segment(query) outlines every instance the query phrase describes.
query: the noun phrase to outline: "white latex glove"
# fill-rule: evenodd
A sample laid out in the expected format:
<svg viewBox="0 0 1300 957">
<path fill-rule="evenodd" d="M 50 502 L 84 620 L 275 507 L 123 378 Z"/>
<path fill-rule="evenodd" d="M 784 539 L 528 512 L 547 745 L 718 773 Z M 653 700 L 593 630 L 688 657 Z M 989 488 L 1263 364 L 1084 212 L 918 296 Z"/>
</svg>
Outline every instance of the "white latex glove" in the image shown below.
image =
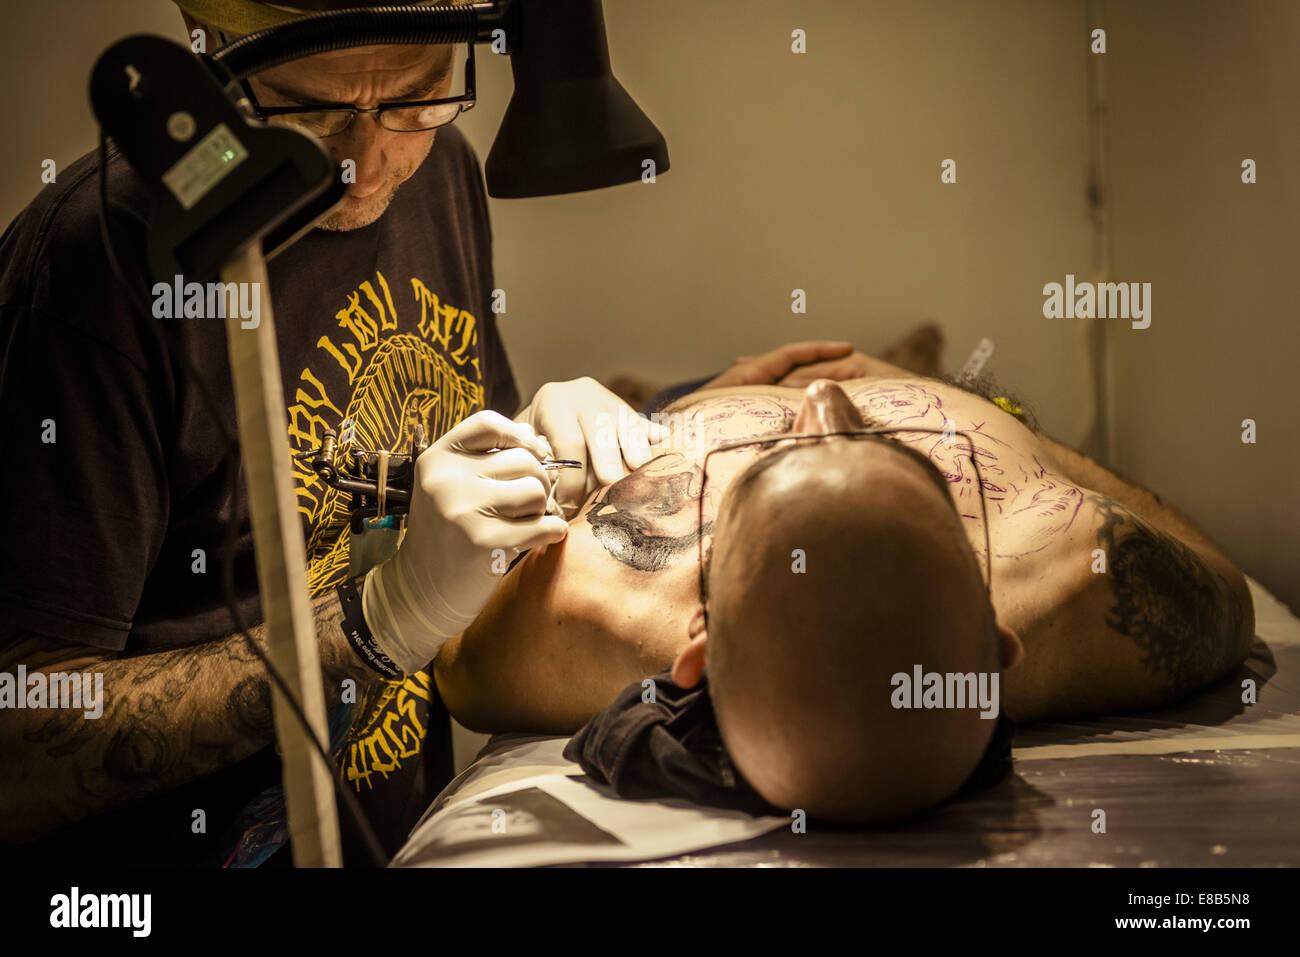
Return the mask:
<svg viewBox="0 0 1300 957">
<path fill-rule="evenodd" d="M 551 491 L 551 477 L 538 463 L 552 451 L 530 426 L 484 410 L 457 424 L 417 459 L 405 534 L 394 556 L 368 573 L 362 595 L 363 614 L 381 650 L 408 674 L 427 666 L 446 640 L 462 632 L 482 611 L 497 585 L 506 564 L 525 549 L 562 540 L 568 530 L 563 518 L 544 514 Z"/>
<path fill-rule="evenodd" d="M 557 469 L 556 499 L 567 517 L 572 517 L 595 487 L 611 484 L 652 459 L 651 443 L 666 440 L 672 434 L 669 428 L 642 417 L 615 394 L 589 376 L 573 380 L 545 384 L 537 392 L 529 405 L 516 416 L 516 421 L 526 423 L 549 441 L 556 457 L 584 462 L 584 469 Z"/>
</svg>

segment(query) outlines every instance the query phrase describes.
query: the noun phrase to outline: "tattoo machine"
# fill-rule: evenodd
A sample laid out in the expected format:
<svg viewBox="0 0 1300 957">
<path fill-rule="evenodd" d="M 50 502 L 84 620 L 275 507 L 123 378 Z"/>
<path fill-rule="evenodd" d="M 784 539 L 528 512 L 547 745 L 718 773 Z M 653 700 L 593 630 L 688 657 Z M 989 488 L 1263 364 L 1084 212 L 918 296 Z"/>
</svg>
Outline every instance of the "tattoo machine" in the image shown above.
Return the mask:
<svg viewBox="0 0 1300 957">
<path fill-rule="evenodd" d="M 398 517 L 409 511 L 415 459 L 429 447 L 422 426 L 416 425 L 408 452 L 398 453 L 387 450 L 362 448 L 353 440 L 342 441 L 335 430 L 327 428 L 317 448 L 294 454 L 293 459 L 310 467 L 326 485 L 350 495 L 349 509 L 353 536 L 359 535 L 367 528 L 398 528 Z"/>
<path fill-rule="evenodd" d="M 294 460 L 307 464 L 326 485 L 350 495 L 349 509 L 353 535 L 359 535 L 367 528 L 398 528 L 398 516 L 409 512 L 415 460 L 429 447 L 423 428 L 417 425 L 411 439 L 410 451 L 400 453 L 359 447 L 354 441 L 341 441 L 336 430 L 326 429 L 319 447 L 293 455 Z M 569 459 L 546 459 L 540 463 L 546 471 L 584 467 L 582 462 Z"/>
</svg>

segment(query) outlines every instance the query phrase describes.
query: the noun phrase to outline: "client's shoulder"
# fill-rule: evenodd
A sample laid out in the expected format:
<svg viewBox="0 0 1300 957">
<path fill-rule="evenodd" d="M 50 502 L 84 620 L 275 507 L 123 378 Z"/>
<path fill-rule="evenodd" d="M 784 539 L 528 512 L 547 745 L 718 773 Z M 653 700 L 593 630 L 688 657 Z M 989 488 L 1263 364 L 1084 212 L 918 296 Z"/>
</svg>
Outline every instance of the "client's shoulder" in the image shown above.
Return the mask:
<svg viewBox="0 0 1300 957">
<path fill-rule="evenodd" d="M 1254 629 L 1249 595 L 1201 552 L 1173 534 L 1150 523 L 1122 503 L 1103 493 L 1083 488 L 1079 514 L 1071 529 L 1032 564 L 1036 586 L 1018 590 L 1020 598 L 1043 605 L 1031 623 L 1023 623 L 1027 666 L 1023 678 L 1038 691 L 1034 712 L 1039 717 L 1062 717 L 1129 712 L 1165 706 L 1227 674 L 1245 658 Z"/>
</svg>

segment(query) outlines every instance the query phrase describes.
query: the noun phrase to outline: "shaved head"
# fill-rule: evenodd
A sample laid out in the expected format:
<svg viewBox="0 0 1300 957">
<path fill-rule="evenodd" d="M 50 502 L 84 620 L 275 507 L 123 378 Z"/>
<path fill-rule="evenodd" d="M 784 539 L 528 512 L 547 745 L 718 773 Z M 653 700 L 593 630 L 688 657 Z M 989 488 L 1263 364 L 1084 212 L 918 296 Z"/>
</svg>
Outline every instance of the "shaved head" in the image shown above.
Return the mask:
<svg viewBox="0 0 1300 957">
<path fill-rule="evenodd" d="M 719 513 L 706 573 L 710 688 L 723 737 L 739 770 L 770 803 L 832 820 L 883 821 L 904 817 L 941 802 L 959 788 L 977 764 L 994 730 L 974 709 L 899 710 L 891 706 L 891 676 L 921 664 L 926 671 L 970 673 L 999 671 L 998 631 L 980 567 L 941 475 L 921 453 L 885 438 L 834 438 L 814 443 L 793 443 L 759 458 L 729 486 Z"/>
</svg>

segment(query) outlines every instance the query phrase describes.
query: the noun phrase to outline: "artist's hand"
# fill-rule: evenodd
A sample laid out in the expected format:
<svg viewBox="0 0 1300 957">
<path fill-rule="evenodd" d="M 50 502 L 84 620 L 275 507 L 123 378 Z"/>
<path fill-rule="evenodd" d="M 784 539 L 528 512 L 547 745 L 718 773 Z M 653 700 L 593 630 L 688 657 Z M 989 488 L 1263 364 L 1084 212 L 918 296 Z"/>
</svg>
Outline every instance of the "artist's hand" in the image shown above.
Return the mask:
<svg viewBox="0 0 1300 957">
<path fill-rule="evenodd" d="M 641 416 L 616 395 L 589 376 L 569 381 L 548 383 L 542 386 L 529 404 L 516 418 L 517 422 L 525 423 L 548 441 L 556 458 L 571 459 L 584 463 L 585 468 L 556 470 L 555 498 L 566 516 L 572 516 L 595 487 L 611 484 L 652 459 L 651 443 L 668 438 L 670 430 Z"/>
<path fill-rule="evenodd" d="M 551 447 L 526 423 L 512 421 L 495 412 L 482 411 L 462 421 L 437 441 L 417 459 L 406 532 L 395 555 L 368 574 L 362 601 L 367 623 L 381 649 L 407 674 L 420 669 L 435 657 L 443 642 L 464 630 L 477 616 L 491 596 L 507 563 L 523 550 L 562 540 L 568 531 L 564 519 L 545 513 L 551 490 L 551 474 L 541 468 L 540 460 L 551 454 Z"/>
<path fill-rule="evenodd" d="M 801 369 L 819 366 L 828 366 L 854 355 L 852 343 L 831 341 L 805 341 L 791 343 L 757 356 L 743 356 L 736 359 L 728 370 L 706 384 L 701 389 L 711 389 L 734 386 L 786 384 L 784 380 Z"/>
</svg>

